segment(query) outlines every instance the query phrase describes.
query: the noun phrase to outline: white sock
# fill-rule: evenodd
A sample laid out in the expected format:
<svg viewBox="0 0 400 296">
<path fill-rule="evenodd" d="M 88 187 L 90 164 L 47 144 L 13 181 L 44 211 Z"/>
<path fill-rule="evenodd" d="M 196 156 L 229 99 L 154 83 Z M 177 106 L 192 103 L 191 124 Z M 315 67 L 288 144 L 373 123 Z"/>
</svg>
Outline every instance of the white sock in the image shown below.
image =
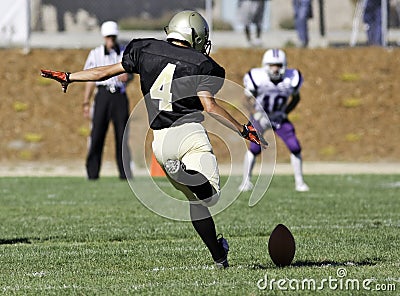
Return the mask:
<svg viewBox="0 0 400 296">
<path fill-rule="evenodd" d="M 299 153 L 297 154 L 291 154 L 290 159 L 291 157 L 291 163 L 293 167 L 294 173 L 295 185 L 302 184 L 304 183 L 303 177 L 302 166 L 302 161 L 301 154 Z"/>
<path fill-rule="evenodd" d="M 252 173 L 253 168 L 255 163 L 255 155 L 249 150 L 247 151 L 246 152 L 244 157 L 243 168 L 243 178 L 242 183 L 244 183 L 250 181 Z"/>
</svg>

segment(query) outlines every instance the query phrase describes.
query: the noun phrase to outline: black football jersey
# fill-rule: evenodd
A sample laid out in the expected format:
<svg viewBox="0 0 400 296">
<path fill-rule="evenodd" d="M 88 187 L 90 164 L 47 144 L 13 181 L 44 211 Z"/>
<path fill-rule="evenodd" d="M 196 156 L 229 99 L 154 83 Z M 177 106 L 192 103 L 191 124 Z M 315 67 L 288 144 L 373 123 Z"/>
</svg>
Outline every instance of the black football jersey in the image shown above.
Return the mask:
<svg viewBox="0 0 400 296">
<path fill-rule="evenodd" d="M 219 91 L 223 84 L 225 76 L 225 70 L 220 66 L 210 57 L 191 48 L 175 45 L 165 41 L 154 39 L 134 39 L 129 43 L 124 52 L 122 64 L 127 73 L 136 73 L 140 75 L 141 90 L 144 96 L 149 118 L 150 127 L 153 129 L 161 129 L 189 122 L 201 122 L 205 119 L 201 112 L 204 110 L 200 100 L 197 95 L 197 91 L 208 91 L 214 95 Z"/>
</svg>

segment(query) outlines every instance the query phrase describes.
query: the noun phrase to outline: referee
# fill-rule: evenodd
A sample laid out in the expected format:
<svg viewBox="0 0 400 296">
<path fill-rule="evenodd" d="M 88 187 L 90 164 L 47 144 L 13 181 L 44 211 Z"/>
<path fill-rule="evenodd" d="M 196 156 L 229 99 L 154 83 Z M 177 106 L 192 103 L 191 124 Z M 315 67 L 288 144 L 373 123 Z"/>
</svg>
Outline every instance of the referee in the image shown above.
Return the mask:
<svg viewBox="0 0 400 296">
<path fill-rule="evenodd" d="M 126 86 L 129 79 L 129 75 L 125 73 L 100 82 L 87 82 L 84 95 L 83 107 L 84 117 L 92 120 L 91 131 L 88 148 L 88 153 L 86 163 L 87 176 L 89 180 L 97 180 L 99 176 L 105 139 L 110 120 L 113 122 L 115 137 L 116 160 L 119 172 L 119 179 L 131 179 L 132 175 L 130 167 L 130 153 L 127 141 L 123 141 L 124 130 L 129 118 L 129 102 L 126 93 Z M 89 54 L 84 67 L 86 69 L 102 66 L 110 65 L 116 63 L 121 62 L 123 54 L 123 48 L 117 43 L 117 37 L 119 32 L 117 23 L 112 21 L 107 21 L 102 24 L 101 29 L 101 33 L 104 38 L 104 44 L 93 49 Z M 94 102 L 91 109 L 90 99 L 95 92 Z M 122 157 L 122 153 L 123 147 L 128 153 Z"/>
</svg>

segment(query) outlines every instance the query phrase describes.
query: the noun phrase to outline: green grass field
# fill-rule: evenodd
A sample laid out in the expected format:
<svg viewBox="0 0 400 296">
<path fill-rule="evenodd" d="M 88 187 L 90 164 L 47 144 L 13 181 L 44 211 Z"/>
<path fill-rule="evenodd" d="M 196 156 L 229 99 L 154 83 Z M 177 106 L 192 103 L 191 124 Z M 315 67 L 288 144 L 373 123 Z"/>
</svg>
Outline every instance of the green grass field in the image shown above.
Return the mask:
<svg viewBox="0 0 400 296">
<path fill-rule="evenodd" d="M 0 178 L 0 291 L 6 294 L 37 295 L 118 295 L 125 294 L 164 295 L 287 295 L 285 288 L 294 295 L 318 294 L 323 295 L 400 295 L 400 175 L 344 175 L 340 176 L 305 176 L 312 190 L 308 193 L 294 193 L 292 176 L 275 176 L 265 197 L 253 209 L 247 206 L 248 196 L 243 193 L 230 208 L 215 216 L 217 228 L 228 239 L 231 249 L 229 256 L 231 267 L 226 270 L 215 270 L 211 257 L 189 222 L 176 222 L 158 216 L 144 207 L 133 195 L 127 183 L 114 178 L 103 178 L 97 182 L 89 182 L 81 178 L 64 177 L 44 178 Z M 297 250 L 292 266 L 284 268 L 275 268 L 268 254 L 267 243 L 270 232 L 280 222 L 290 228 L 296 240 Z M 138 177 L 134 183 L 139 186 L 150 180 Z"/>
</svg>

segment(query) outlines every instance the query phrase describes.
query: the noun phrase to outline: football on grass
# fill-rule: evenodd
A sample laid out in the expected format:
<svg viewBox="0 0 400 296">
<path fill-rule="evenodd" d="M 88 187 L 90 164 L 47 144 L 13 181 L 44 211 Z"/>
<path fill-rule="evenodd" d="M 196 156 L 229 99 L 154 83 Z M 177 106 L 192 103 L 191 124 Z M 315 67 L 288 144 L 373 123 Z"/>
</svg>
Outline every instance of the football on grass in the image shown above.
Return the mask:
<svg viewBox="0 0 400 296">
<path fill-rule="evenodd" d="M 269 239 L 268 244 L 268 248 L 269 254 L 272 260 L 278 267 L 282 267 L 290 265 L 294 257 L 295 253 L 295 241 L 293 236 L 289 229 L 283 224 L 278 224 L 272 232 Z"/>
</svg>

